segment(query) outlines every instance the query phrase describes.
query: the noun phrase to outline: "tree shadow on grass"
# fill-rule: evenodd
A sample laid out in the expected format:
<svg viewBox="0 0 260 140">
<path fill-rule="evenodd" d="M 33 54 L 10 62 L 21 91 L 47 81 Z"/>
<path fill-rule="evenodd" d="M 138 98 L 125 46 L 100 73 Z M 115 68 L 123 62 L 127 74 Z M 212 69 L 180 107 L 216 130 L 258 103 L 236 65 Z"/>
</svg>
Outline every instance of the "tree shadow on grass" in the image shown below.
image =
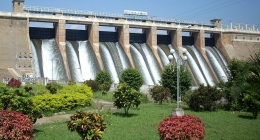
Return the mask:
<svg viewBox="0 0 260 140">
<path fill-rule="evenodd" d="M 33 131 L 35 135 L 39 133 L 44 132 L 44 131 L 36 129 L 33 129 Z"/>
<path fill-rule="evenodd" d="M 117 112 L 113 113 L 114 116 L 127 117 L 125 118 L 137 116 L 138 114 L 129 113 L 127 114 L 120 112 Z"/>
<path fill-rule="evenodd" d="M 247 119 L 251 119 L 249 120 L 254 119 L 253 116 L 247 115 L 246 115 L 238 115 L 239 118 Z"/>
</svg>

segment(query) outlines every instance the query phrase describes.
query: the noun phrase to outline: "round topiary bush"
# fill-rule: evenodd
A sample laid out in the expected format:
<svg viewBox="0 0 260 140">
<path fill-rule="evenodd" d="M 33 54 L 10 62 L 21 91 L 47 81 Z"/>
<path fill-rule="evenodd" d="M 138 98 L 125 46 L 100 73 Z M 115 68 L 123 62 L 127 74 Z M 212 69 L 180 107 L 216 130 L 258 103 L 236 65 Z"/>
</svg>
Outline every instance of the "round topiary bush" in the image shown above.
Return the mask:
<svg viewBox="0 0 260 140">
<path fill-rule="evenodd" d="M 0 139 L 3 140 L 29 140 L 34 137 L 33 130 L 33 124 L 32 122 L 27 116 L 17 112 L 9 110 L 0 110 Z"/>
<path fill-rule="evenodd" d="M 92 112 L 87 113 L 83 112 L 77 112 L 69 118 L 71 119 L 71 120 L 67 122 L 68 129 L 72 131 L 76 131 L 80 136 L 83 140 L 101 140 L 102 138 L 103 133 L 105 132 L 106 126 L 106 125 L 103 118 L 100 114 L 96 113 L 90 113 Z"/>
<path fill-rule="evenodd" d="M 161 139 L 162 140 L 194 140 L 203 139 L 205 136 L 204 125 L 201 120 L 202 119 L 197 118 L 194 116 L 189 115 L 179 116 L 175 115 L 177 116 L 173 116 L 165 118 L 161 121 L 158 127 L 159 135 Z"/>
<path fill-rule="evenodd" d="M 120 77 L 120 83 L 126 83 L 132 88 L 138 91 L 140 90 L 138 89 L 142 86 L 143 82 L 143 78 L 140 72 L 137 70 L 133 68 L 129 68 L 125 69 L 122 73 Z"/>
<path fill-rule="evenodd" d="M 112 79 L 110 73 L 106 71 L 99 71 L 96 76 L 95 80 L 99 85 L 105 83 L 106 82 L 110 82 L 108 83 L 112 84 Z"/>
</svg>

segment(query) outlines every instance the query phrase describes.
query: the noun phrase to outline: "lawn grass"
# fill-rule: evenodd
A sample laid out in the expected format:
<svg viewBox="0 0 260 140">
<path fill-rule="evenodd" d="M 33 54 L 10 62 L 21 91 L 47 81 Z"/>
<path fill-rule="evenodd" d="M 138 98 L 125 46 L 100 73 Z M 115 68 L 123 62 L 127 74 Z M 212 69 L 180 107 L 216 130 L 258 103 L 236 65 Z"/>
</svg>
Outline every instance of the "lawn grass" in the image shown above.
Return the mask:
<svg viewBox="0 0 260 140">
<path fill-rule="evenodd" d="M 175 108 L 175 104 L 171 103 L 164 103 L 160 105 L 152 103 L 143 103 L 137 108 L 130 108 L 128 117 L 123 114 L 123 110 L 120 110 L 113 114 L 114 111 L 106 111 L 105 116 L 107 127 L 106 131 L 103 136 L 103 140 L 158 140 L 160 139 L 158 135 L 157 127 L 161 120 L 166 117 L 170 115 L 173 108 Z M 195 112 L 188 110 L 184 105 L 183 107 L 185 110 L 185 114 L 189 114 L 201 118 L 205 126 L 206 140 L 235 140 L 255 140 L 260 139 L 260 118 L 253 120 L 251 113 L 238 112 L 232 113 L 227 111 L 219 110 L 215 112 Z M 39 125 L 35 125 L 34 128 L 36 136 L 34 139 L 37 140 L 60 140 L 58 139 L 67 140 L 80 140 L 80 138 L 76 132 L 70 132 L 67 127 L 65 122 L 54 122 L 54 123 Z"/>
<path fill-rule="evenodd" d="M 95 92 L 93 94 L 93 98 L 96 99 L 100 99 L 112 102 L 114 101 L 113 94 L 112 92 L 106 92 L 108 93 L 104 95 L 103 96 L 101 91 L 100 91 Z"/>
</svg>

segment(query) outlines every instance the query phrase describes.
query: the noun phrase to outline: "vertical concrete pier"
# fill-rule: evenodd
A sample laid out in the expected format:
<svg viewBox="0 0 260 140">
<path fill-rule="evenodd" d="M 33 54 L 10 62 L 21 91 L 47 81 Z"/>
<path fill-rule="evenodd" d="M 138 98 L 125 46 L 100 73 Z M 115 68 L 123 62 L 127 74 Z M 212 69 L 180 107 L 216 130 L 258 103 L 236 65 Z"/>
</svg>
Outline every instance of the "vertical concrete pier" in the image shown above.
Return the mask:
<svg viewBox="0 0 260 140">
<path fill-rule="evenodd" d="M 171 44 L 176 48 L 178 52 L 181 56 L 183 55 L 182 50 L 182 29 L 178 28 L 175 30 L 169 31 L 169 33 L 171 36 Z"/>
<path fill-rule="evenodd" d="M 151 49 L 156 58 L 158 63 L 159 63 L 160 68 L 163 69 L 163 67 L 160 57 L 159 57 L 157 49 L 158 49 L 157 42 L 157 27 L 153 26 L 147 29 L 145 29 L 146 37 L 146 42 Z"/>
<path fill-rule="evenodd" d="M 87 25 L 88 33 L 88 37 L 89 37 L 88 39 L 91 45 L 92 46 L 97 58 L 101 70 L 105 70 L 104 69 L 100 53 L 99 48 L 99 23 L 97 22 L 93 22 L 93 24 L 89 25 Z"/>
<path fill-rule="evenodd" d="M 58 23 L 54 23 L 55 33 L 55 39 L 56 41 L 62 56 L 64 65 L 66 70 L 66 74 L 68 78 L 69 82 L 71 79 L 71 77 L 69 68 L 68 61 L 66 53 L 66 21 L 64 20 L 59 20 L 59 22 Z M 60 16 L 60 14 L 59 14 L 55 16 Z"/>
<path fill-rule="evenodd" d="M 129 42 L 130 38 L 129 29 L 129 25 L 125 24 L 123 26 L 119 27 L 117 27 L 118 36 L 119 38 L 119 42 L 122 46 L 124 50 L 130 61 L 132 67 L 135 68 L 135 65 L 134 65 L 130 51 L 130 44 Z"/>
<path fill-rule="evenodd" d="M 216 75 L 214 70 L 211 65 L 209 60 L 208 59 L 206 54 L 205 41 L 205 34 L 204 30 L 200 30 L 199 32 L 193 32 L 192 34 L 194 38 L 194 44 L 200 52 L 206 61 L 209 67 L 211 72 L 214 79 L 215 84 L 217 82 L 219 82 L 219 81 Z"/>
</svg>

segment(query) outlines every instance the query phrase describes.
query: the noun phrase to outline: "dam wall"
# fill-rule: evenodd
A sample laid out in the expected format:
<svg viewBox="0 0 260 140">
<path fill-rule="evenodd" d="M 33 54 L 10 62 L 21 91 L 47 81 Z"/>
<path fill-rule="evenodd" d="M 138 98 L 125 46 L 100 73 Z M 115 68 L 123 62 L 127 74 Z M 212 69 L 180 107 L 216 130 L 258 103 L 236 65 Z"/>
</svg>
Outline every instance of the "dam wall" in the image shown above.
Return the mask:
<svg viewBox="0 0 260 140">
<path fill-rule="evenodd" d="M 65 16 L 60 13 L 52 15 L 45 15 L 17 12 L 0 12 L 0 27 L 1 31 L 0 36 L 0 67 L 4 69 L 13 68 L 19 75 L 23 75 L 34 72 L 32 55 L 33 55 L 30 49 L 30 39 L 55 39 L 63 58 L 65 68 L 67 77 L 70 77 L 70 75 L 66 53 L 66 41 L 88 40 L 95 53 L 100 68 L 104 70 L 104 65 L 101 59 L 100 50 L 100 42 L 119 42 L 129 59 L 131 66 L 135 68 L 130 51 L 131 43 L 144 43 L 148 45 L 152 51 L 161 69 L 164 68 L 161 59 L 158 54 L 158 44 L 162 43 L 163 44 L 172 45 L 182 57 L 182 47 L 186 45 L 193 45 L 200 51 L 209 66 L 209 62 L 205 50 L 205 46 L 216 46 L 222 53 L 228 61 L 234 58 L 245 60 L 253 54 L 259 52 L 260 44 L 260 32 L 258 31 L 243 30 L 237 29 L 222 29 L 219 20 L 216 26 L 205 27 L 197 24 L 185 25 L 180 25 L 172 23 L 157 23 L 149 21 L 129 21 L 125 19 L 106 19 L 94 18 L 93 16 L 83 17 L 73 17 Z M 53 23 L 53 28 L 47 29 L 42 29 L 28 27 L 31 21 L 36 22 L 46 22 Z M 86 30 L 74 30 L 66 29 L 66 24 L 80 24 L 86 26 Z M 109 32 L 99 31 L 99 26 L 106 26 L 115 27 L 115 32 Z M 142 33 L 131 33 L 129 28 L 137 28 L 142 30 Z M 157 30 L 166 30 L 167 35 L 162 35 L 158 34 Z M 182 36 L 182 32 L 189 32 L 190 36 Z M 210 34 L 210 37 L 205 37 L 205 34 Z M 213 71 L 211 67 L 209 68 Z"/>
<path fill-rule="evenodd" d="M 28 25 L 29 21 L 25 17 L 24 19 L 20 18 L 0 18 L 0 32 L 1 30 L 0 37 L 0 67 L 4 69 L 11 68 L 15 69 L 20 75 L 23 75 L 27 73 L 33 73 L 33 65 L 32 54 L 30 48 L 29 28 Z"/>
</svg>

